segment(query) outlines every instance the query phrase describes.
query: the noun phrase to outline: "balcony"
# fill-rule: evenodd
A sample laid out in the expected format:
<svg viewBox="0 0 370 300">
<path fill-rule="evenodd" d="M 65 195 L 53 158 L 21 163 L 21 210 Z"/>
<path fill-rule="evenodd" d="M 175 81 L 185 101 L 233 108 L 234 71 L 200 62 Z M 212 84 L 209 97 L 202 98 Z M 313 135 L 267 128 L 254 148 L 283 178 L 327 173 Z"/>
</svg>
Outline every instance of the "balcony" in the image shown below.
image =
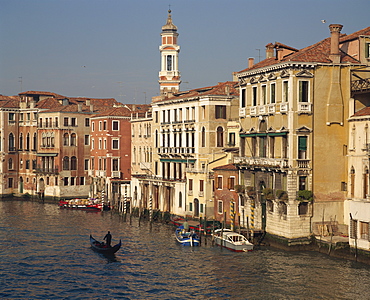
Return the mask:
<svg viewBox="0 0 370 300">
<path fill-rule="evenodd" d="M 303 169 L 309 169 L 310 167 L 310 160 L 306 159 L 297 159 L 297 164 L 298 168 Z"/>
<path fill-rule="evenodd" d="M 96 171 L 96 173 L 97 177 L 106 177 L 106 172 L 107 171 L 100 170 Z"/>
<path fill-rule="evenodd" d="M 246 115 L 246 109 L 244 106 L 243 108 L 239 108 L 239 117 L 245 117 Z"/>
<path fill-rule="evenodd" d="M 112 178 L 120 178 L 121 176 L 121 172 L 119 171 L 112 171 Z"/>
<path fill-rule="evenodd" d="M 257 115 L 257 107 L 250 107 L 250 115 Z"/>
<path fill-rule="evenodd" d="M 204 197 L 204 191 L 199 191 L 198 196 L 200 197 Z"/>
<path fill-rule="evenodd" d="M 269 104 L 268 107 L 268 113 L 270 114 L 274 114 L 276 110 L 275 105 L 276 104 Z"/>
<path fill-rule="evenodd" d="M 268 167 L 275 168 L 287 168 L 288 166 L 288 159 L 277 158 L 273 158 L 253 157 L 235 157 L 234 159 L 234 163 L 239 164 L 246 165 L 254 167 L 261 167 L 270 168 Z"/>
<path fill-rule="evenodd" d="M 305 114 L 310 113 L 312 112 L 312 103 L 303 102 L 299 102 L 301 103 L 298 103 L 298 113 L 302 113 L 300 114 L 307 113 Z"/>
<path fill-rule="evenodd" d="M 35 170 L 35 173 L 42 174 L 59 174 L 59 172 L 58 168 L 39 167 L 38 166 Z"/>
<path fill-rule="evenodd" d="M 262 105 L 264 106 L 259 106 L 258 109 L 258 113 L 261 114 L 266 114 L 266 106 Z"/>
<path fill-rule="evenodd" d="M 280 106 L 280 111 L 281 113 L 285 113 L 288 112 L 289 107 L 288 104 L 289 103 L 281 103 Z"/>
</svg>

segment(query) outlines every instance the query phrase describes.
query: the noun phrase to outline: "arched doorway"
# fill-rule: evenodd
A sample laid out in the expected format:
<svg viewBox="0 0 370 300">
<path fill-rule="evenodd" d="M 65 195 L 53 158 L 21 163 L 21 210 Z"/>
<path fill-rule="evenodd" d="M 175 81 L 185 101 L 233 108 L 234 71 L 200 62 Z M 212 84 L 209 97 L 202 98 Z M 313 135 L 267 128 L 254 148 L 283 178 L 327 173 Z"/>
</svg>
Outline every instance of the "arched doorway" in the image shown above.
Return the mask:
<svg viewBox="0 0 370 300">
<path fill-rule="evenodd" d="M 199 217 L 199 201 L 196 197 L 194 200 L 194 217 Z"/>
</svg>

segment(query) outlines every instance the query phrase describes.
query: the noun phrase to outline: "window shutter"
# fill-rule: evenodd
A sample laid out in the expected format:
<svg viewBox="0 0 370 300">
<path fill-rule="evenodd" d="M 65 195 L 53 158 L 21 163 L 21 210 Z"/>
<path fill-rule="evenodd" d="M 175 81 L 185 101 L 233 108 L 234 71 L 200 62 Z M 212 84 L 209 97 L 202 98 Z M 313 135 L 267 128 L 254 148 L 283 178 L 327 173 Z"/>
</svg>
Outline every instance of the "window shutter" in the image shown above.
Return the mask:
<svg viewBox="0 0 370 300">
<path fill-rule="evenodd" d="M 306 151 L 307 149 L 307 137 L 299 137 L 299 143 L 298 148 L 299 146 L 299 151 Z"/>
</svg>

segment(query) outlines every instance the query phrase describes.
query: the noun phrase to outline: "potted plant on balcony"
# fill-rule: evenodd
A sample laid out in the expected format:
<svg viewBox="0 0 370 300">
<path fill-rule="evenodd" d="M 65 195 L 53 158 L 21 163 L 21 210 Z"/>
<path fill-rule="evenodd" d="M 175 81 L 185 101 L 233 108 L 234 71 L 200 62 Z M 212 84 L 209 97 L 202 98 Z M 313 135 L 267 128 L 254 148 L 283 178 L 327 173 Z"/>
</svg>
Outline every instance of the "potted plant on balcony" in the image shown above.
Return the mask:
<svg viewBox="0 0 370 300">
<path fill-rule="evenodd" d="M 243 185 L 235 185 L 235 190 L 237 193 L 244 194 L 245 192 L 245 186 Z"/>
<path fill-rule="evenodd" d="M 280 201 L 287 201 L 288 199 L 288 193 L 284 190 L 276 190 L 276 198 Z"/>
<path fill-rule="evenodd" d="M 297 196 L 296 200 L 302 202 L 312 202 L 313 198 L 313 194 L 312 191 L 308 190 L 299 190 L 297 194 Z"/>
<path fill-rule="evenodd" d="M 247 191 L 247 195 L 251 198 L 254 198 L 256 194 L 255 190 L 253 186 L 248 186 L 246 187 Z"/>
<path fill-rule="evenodd" d="M 272 200 L 276 197 L 274 197 L 274 193 L 272 188 L 264 188 L 262 191 L 263 195 L 264 195 L 266 200 Z"/>
</svg>

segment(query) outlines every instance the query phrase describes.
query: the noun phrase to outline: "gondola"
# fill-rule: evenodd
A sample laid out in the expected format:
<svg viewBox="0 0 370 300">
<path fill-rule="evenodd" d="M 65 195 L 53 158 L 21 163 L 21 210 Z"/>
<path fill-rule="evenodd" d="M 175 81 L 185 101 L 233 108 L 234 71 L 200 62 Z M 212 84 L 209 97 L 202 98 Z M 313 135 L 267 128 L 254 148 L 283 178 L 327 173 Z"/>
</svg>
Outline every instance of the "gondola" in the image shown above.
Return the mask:
<svg viewBox="0 0 370 300">
<path fill-rule="evenodd" d="M 92 249 L 100 253 L 107 254 L 113 254 L 117 252 L 120 248 L 122 243 L 120 239 L 119 243 L 114 246 L 108 246 L 103 243 L 100 242 L 93 238 L 91 234 L 90 237 L 90 242 Z"/>
</svg>

